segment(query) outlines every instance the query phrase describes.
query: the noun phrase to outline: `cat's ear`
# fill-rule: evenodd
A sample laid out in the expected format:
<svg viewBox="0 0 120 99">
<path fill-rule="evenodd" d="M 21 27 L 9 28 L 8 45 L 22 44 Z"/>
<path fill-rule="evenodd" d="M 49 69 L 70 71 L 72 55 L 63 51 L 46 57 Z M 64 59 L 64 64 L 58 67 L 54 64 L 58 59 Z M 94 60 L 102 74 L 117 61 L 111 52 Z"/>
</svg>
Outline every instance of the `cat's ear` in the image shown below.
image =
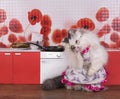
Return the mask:
<svg viewBox="0 0 120 99">
<path fill-rule="evenodd" d="M 65 39 L 61 42 L 68 43 L 69 43 L 69 37 L 67 38 L 68 37 L 64 38 Z M 69 35 L 68 34 L 68 36 L 69 36 Z"/>
<path fill-rule="evenodd" d="M 88 33 L 89 31 L 83 28 L 77 30 L 82 34 Z"/>
<path fill-rule="evenodd" d="M 78 30 L 76 29 L 70 29 L 69 31 L 68 29 L 68 34 L 72 35 Z"/>
<path fill-rule="evenodd" d="M 69 28 L 68 33 L 72 34 L 70 33 L 75 33 L 76 31 L 76 29 L 70 29 Z"/>
<path fill-rule="evenodd" d="M 68 32 L 68 39 L 71 39 L 74 35 L 76 31 L 76 29 L 69 29 Z"/>
</svg>

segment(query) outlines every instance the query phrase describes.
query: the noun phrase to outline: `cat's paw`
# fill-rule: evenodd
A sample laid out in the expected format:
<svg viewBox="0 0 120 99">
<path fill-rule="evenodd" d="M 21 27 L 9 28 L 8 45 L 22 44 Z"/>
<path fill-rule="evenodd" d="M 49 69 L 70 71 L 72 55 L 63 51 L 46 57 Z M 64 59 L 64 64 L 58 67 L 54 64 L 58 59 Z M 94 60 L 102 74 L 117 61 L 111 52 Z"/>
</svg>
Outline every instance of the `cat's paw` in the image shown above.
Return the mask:
<svg viewBox="0 0 120 99">
<path fill-rule="evenodd" d="M 95 72 L 93 69 L 90 69 L 87 74 L 89 75 L 87 76 L 93 76 Z"/>
</svg>

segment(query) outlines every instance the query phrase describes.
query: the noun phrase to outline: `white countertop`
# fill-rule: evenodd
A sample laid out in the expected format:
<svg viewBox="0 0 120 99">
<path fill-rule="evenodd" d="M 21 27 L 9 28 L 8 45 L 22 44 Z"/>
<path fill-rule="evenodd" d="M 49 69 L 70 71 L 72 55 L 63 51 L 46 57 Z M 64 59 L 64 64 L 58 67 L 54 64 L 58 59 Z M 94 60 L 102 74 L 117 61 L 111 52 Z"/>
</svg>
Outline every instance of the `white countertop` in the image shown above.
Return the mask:
<svg viewBox="0 0 120 99">
<path fill-rule="evenodd" d="M 40 50 L 38 49 L 34 49 L 22 48 L 0 48 L 0 52 L 40 52 Z"/>
<path fill-rule="evenodd" d="M 0 48 L 0 52 L 42 52 L 38 49 L 34 49 L 26 48 Z M 109 52 L 120 52 L 120 49 L 105 49 Z M 49 54 L 49 51 L 41 51 L 44 52 L 48 52 Z"/>
</svg>

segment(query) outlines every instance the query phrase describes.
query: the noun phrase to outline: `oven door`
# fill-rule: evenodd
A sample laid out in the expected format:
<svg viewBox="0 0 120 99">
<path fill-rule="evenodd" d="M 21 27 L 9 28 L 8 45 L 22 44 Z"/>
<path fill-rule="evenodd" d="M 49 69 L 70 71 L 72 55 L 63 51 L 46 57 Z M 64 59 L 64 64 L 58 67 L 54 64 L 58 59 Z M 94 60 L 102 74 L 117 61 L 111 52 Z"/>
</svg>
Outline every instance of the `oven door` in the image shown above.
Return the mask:
<svg viewBox="0 0 120 99">
<path fill-rule="evenodd" d="M 65 59 L 63 58 L 49 58 L 47 59 L 41 59 L 41 68 L 40 72 L 41 70 L 40 80 L 40 84 L 42 84 L 44 80 L 51 78 L 53 78 L 59 75 L 62 75 L 62 73 L 67 67 L 66 62 L 65 64 Z"/>
</svg>

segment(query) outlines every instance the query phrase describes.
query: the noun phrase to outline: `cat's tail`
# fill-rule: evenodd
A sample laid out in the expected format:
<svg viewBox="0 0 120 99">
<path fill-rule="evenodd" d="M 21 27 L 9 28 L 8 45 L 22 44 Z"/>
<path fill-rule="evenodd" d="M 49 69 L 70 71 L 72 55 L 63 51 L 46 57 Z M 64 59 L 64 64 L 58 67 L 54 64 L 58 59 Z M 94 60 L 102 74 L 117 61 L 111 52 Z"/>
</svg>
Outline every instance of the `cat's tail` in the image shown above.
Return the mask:
<svg viewBox="0 0 120 99">
<path fill-rule="evenodd" d="M 62 74 L 61 76 L 58 76 L 54 78 L 45 80 L 43 83 L 42 88 L 44 90 L 51 90 L 59 88 L 63 88 L 64 86 L 65 85 L 61 82 L 62 78 Z"/>
</svg>

